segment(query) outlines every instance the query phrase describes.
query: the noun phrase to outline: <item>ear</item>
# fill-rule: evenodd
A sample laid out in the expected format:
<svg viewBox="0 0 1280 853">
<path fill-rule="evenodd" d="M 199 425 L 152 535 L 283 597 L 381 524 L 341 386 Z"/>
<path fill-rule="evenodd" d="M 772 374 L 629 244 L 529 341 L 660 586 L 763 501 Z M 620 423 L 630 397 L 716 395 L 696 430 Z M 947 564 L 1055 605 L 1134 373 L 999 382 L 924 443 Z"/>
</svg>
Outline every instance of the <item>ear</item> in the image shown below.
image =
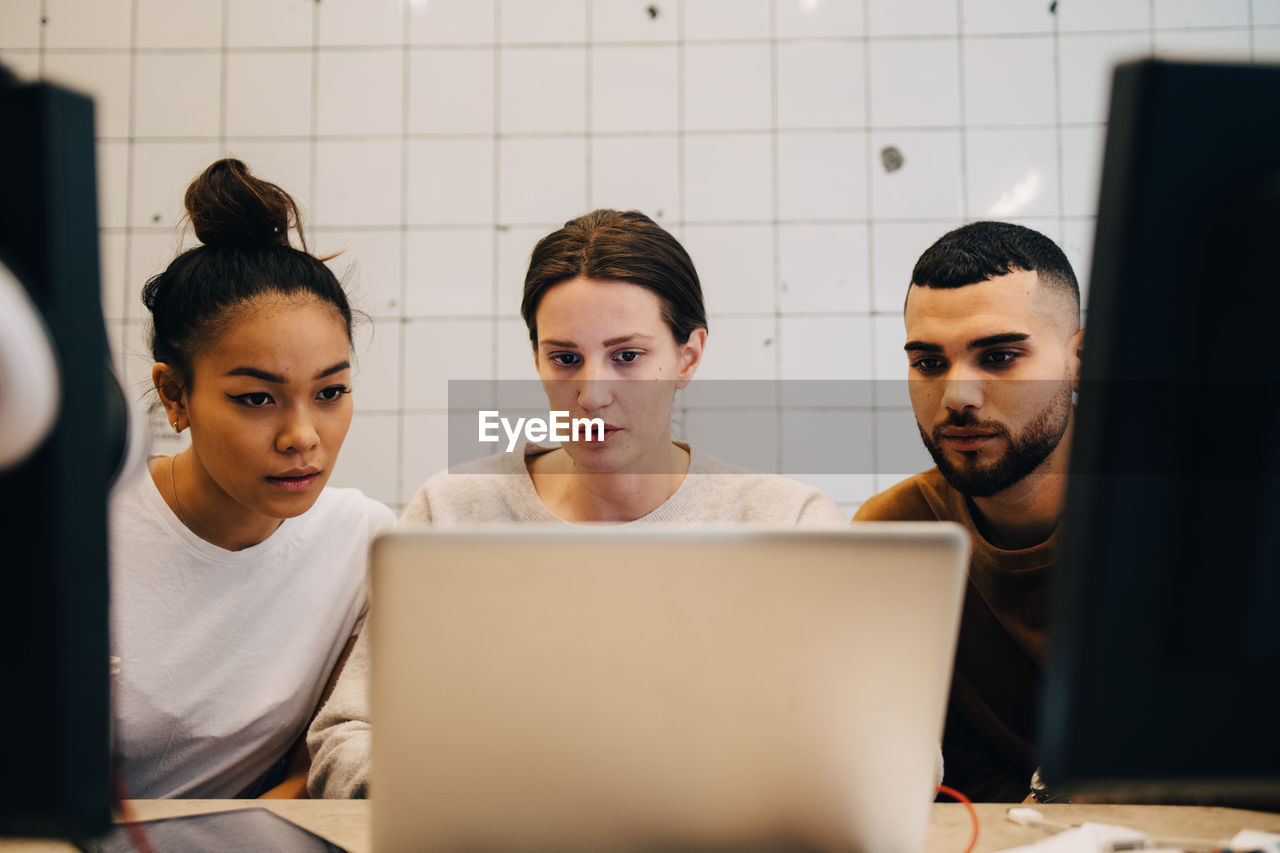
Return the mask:
<svg viewBox="0 0 1280 853">
<path fill-rule="evenodd" d="M 676 388 L 683 388 L 692 380 L 700 363 L 704 350 L 707 338 L 707 328 L 697 328 L 692 331 L 687 342 L 679 347 L 680 366 L 676 376 Z"/>
<path fill-rule="evenodd" d="M 166 414 L 166 418 L 175 431 L 181 433 L 189 424 L 186 403 L 186 394 L 178 372 L 166 363 L 154 363 L 152 370 L 152 381 Z"/>
<path fill-rule="evenodd" d="M 1074 390 L 1078 391 L 1079 389 L 1083 352 L 1084 329 L 1079 329 L 1069 338 L 1067 356 Z"/>
</svg>

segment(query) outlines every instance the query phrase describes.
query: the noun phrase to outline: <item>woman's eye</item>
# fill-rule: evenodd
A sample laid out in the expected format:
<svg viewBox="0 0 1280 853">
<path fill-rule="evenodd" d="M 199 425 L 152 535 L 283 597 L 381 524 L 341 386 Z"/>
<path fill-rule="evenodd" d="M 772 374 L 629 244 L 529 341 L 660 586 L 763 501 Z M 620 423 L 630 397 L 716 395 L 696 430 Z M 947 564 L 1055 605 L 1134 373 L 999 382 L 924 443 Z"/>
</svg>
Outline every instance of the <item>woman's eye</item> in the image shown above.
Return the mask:
<svg viewBox="0 0 1280 853">
<path fill-rule="evenodd" d="M 641 353 L 636 351 L 624 351 L 619 353 L 615 357 L 615 359 L 626 363 L 631 363 L 638 359 L 641 355 Z"/>
<path fill-rule="evenodd" d="M 549 357 L 552 362 L 561 366 L 571 366 L 575 365 L 580 361 L 579 356 L 573 353 L 557 353 Z"/>
<path fill-rule="evenodd" d="M 341 385 L 335 385 L 323 389 L 317 394 L 318 399 L 327 402 L 337 402 L 344 396 L 350 393 L 351 389 L 347 386 Z"/>
<path fill-rule="evenodd" d="M 272 402 L 270 395 L 263 392 L 254 392 L 233 397 L 242 404 L 251 408 L 258 408 L 263 407 Z"/>
</svg>

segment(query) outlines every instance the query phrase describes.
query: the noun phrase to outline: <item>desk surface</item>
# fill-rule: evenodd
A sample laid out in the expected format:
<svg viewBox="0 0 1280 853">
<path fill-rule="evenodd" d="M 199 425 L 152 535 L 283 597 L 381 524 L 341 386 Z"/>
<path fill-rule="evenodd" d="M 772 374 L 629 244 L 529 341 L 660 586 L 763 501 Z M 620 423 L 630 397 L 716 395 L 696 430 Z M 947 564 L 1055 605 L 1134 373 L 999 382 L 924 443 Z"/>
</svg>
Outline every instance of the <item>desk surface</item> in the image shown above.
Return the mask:
<svg viewBox="0 0 1280 853">
<path fill-rule="evenodd" d="M 1037 807 L 1048 819 L 1068 823 L 1091 821 L 1125 825 L 1157 835 L 1215 839 L 1227 839 L 1244 827 L 1280 834 L 1280 814 L 1222 808 L 1106 805 L 1052 805 Z M 355 800 L 139 800 L 130 802 L 135 818 L 140 820 L 238 808 L 265 807 L 355 853 L 370 853 L 369 801 Z M 1011 824 L 1005 817 L 1006 804 L 977 804 L 981 832 L 974 853 L 992 853 L 1046 838 L 1045 831 Z M 961 853 L 967 845 L 972 825 L 964 806 L 949 803 L 933 805 L 926 847 L 927 853 Z M 0 851 L 60 851 L 75 851 L 71 845 L 55 842 L 0 840 Z"/>
</svg>

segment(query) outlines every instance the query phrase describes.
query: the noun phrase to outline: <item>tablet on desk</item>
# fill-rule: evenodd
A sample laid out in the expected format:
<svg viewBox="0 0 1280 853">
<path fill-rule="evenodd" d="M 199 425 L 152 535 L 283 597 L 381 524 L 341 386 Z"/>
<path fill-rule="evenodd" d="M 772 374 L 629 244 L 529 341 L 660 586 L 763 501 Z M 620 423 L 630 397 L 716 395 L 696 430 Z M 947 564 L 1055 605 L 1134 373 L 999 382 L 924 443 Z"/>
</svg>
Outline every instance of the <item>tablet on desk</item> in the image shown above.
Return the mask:
<svg viewBox="0 0 1280 853">
<path fill-rule="evenodd" d="M 374 543 L 371 615 L 372 817 L 374 850 L 774 849 L 780 847 L 915 852 L 921 850 L 937 777 L 940 740 L 970 546 L 962 527 L 940 523 L 866 524 L 826 531 L 574 529 L 391 533 Z"/>
<path fill-rule="evenodd" d="M 247 851 L 272 851 L 276 853 L 347 853 L 344 849 L 263 808 L 247 808 L 233 810 L 134 822 L 117 826 L 111 833 L 88 848 L 93 853 L 135 853 L 138 849 L 129 826 L 139 829 L 153 853 L 243 853 Z"/>
</svg>

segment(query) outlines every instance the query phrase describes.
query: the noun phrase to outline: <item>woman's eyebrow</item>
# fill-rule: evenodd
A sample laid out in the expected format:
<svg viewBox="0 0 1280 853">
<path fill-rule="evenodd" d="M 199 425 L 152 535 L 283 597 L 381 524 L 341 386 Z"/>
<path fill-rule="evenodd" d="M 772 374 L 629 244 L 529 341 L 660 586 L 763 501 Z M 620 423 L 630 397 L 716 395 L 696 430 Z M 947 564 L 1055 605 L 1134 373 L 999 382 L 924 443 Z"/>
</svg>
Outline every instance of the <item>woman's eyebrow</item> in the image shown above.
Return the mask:
<svg viewBox="0 0 1280 853">
<path fill-rule="evenodd" d="M 608 339 L 602 342 L 604 347 L 610 347 L 634 341 L 646 341 L 654 339 L 654 336 L 638 332 L 628 334 Z"/>
<path fill-rule="evenodd" d="M 321 379 L 335 374 L 350 368 L 350 362 L 344 360 L 318 373 L 314 378 Z"/>
<path fill-rule="evenodd" d="M 247 366 L 240 366 L 227 371 L 224 376 L 244 376 L 261 380 L 266 382 L 278 384 L 282 384 L 286 381 L 283 376 Z"/>
<path fill-rule="evenodd" d="M 275 384 L 283 384 L 287 381 L 283 376 L 248 366 L 240 366 L 226 371 L 225 376 L 244 376 Z M 324 378 L 350 368 L 350 361 L 342 361 L 323 370 L 316 374 L 315 379 Z"/>
</svg>

